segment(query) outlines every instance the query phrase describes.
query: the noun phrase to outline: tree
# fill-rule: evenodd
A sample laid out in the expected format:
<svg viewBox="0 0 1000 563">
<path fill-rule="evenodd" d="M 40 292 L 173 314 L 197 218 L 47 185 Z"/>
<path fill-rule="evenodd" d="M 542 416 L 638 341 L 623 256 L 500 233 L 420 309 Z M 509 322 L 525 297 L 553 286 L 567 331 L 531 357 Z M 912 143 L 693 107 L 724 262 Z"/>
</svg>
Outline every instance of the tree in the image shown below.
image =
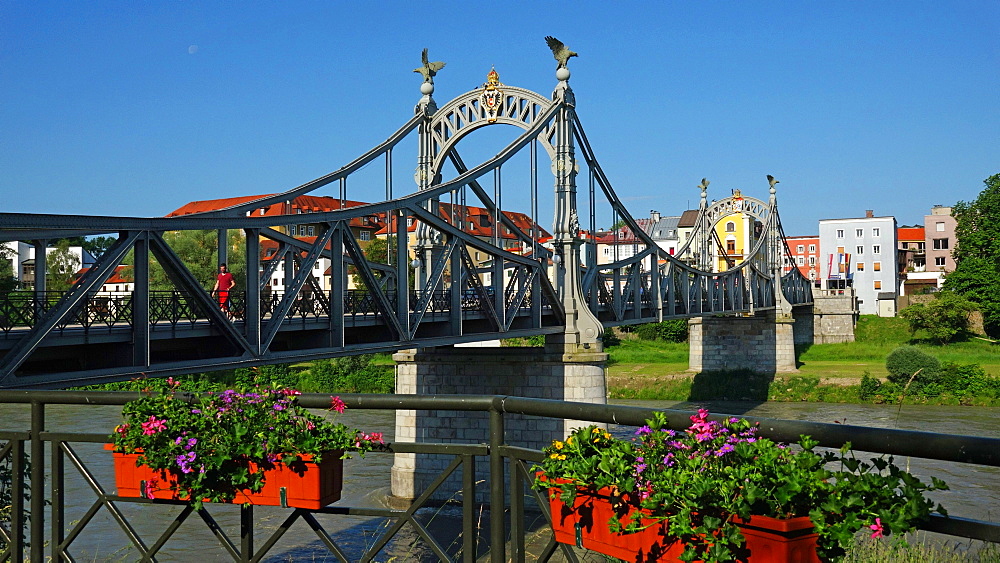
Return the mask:
<svg viewBox="0 0 1000 563">
<path fill-rule="evenodd" d="M 14 262 L 17 258 L 16 250 L 4 244 L 0 244 L 0 295 L 5 295 L 18 288 L 19 282 L 15 275 Z"/>
<path fill-rule="evenodd" d="M 962 296 L 950 291 L 945 291 L 938 294 L 936 299 L 927 304 L 919 303 L 910 306 L 902 310 L 899 315 L 909 323 L 911 334 L 922 329 L 934 340 L 940 344 L 949 342 L 965 333 L 969 327 L 969 318 L 972 312 L 976 310 L 977 305 Z"/>
<path fill-rule="evenodd" d="M 388 264 L 388 258 L 390 247 L 395 253 L 396 241 L 396 236 L 389 236 L 385 238 L 376 238 L 368 243 L 363 250 L 364 255 L 367 261 L 382 264 Z M 367 289 L 354 265 L 348 266 L 348 272 L 352 277 L 355 287 L 359 289 Z M 376 277 L 380 277 L 378 272 L 376 270 Z"/>
<path fill-rule="evenodd" d="M 95 258 L 99 258 L 118 240 L 114 237 L 108 236 L 98 236 L 85 240 L 82 244 L 83 249 L 90 253 Z"/>
<path fill-rule="evenodd" d="M 218 269 L 217 231 L 213 230 L 186 230 L 165 232 L 163 238 L 194 276 L 207 291 L 214 286 Z M 228 236 L 228 268 L 237 283 L 236 290 L 245 289 L 246 263 L 246 242 L 242 231 L 230 230 Z M 149 277 L 150 290 L 158 291 L 177 290 L 151 252 L 150 256 Z M 131 267 L 122 272 L 122 277 L 129 280 L 133 279 L 134 272 Z M 134 253 L 130 252 L 122 262 L 128 265 L 134 264 Z"/>
<path fill-rule="evenodd" d="M 47 291 L 66 291 L 72 286 L 76 273 L 81 267 L 81 259 L 71 251 L 69 239 L 61 239 L 52 251 L 47 254 Z"/>
<path fill-rule="evenodd" d="M 987 334 L 994 337 L 1000 336 L 1000 239 L 997 235 L 1000 231 L 1000 174 L 996 174 L 984 180 L 985 187 L 976 200 L 969 202 L 960 201 L 953 208 L 952 214 L 956 219 L 956 247 L 953 252 L 957 268 L 947 276 L 944 288 L 977 302 L 983 315 L 984 327 Z"/>
</svg>

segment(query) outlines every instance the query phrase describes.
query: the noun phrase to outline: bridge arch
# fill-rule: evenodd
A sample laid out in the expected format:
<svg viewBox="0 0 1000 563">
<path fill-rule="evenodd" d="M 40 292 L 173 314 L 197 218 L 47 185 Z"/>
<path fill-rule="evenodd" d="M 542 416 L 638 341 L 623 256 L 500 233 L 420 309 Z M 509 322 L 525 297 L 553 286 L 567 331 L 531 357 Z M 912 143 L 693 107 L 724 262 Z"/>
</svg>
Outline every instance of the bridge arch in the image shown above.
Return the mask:
<svg viewBox="0 0 1000 563">
<path fill-rule="evenodd" d="M 709 222 L 709 227 L 713 229 L 723 220 L 730 215 L 736 213 L 743 213 L 749 215 L 765 225 L 771 216 L 771 205 L 758 199 L 737 194 L 711 203 L 707 208 L 705 214 Z"/>
<path fill-rule="evenodd" d="M 492 69 L 483 87 L 461 94 L 434 113 L 429 126 L 432 148 L 431 177 L 435 177 L 440 171 L 449 152 L 461 139 L 478 128 L 498 123 L 512 125 L 528 131 L 555 102 L 533 91 L 500 83 L 498 73 Z M 551 124 L 537 137 L 550 158 L 555 159 L 556 151 L 552 141 L 556 128 Z"/>
</svg>

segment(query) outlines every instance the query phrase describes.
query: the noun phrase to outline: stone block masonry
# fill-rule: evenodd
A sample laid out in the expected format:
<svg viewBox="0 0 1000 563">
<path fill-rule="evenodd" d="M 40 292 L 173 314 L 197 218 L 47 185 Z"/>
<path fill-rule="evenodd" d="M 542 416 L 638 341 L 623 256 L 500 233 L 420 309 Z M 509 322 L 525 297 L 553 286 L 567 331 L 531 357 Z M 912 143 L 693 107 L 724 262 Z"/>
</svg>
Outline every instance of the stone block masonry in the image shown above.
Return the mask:
<svg viewBox="0 0 1000 563">
<path fill-rule="evenodd" d="M 689 322 L 689 371 L 702 372 L 748 370 L 763 373 L 796 372 L 794 319 L 784 315 L 777 315 L 775 311 L 762 311 L 753 316 L 726 316 L 693 318 Z"/>
<path fill-rule="evenodd" d="M 402 351 L 392 356 L 396 362 L 396 394 L 436 395 L 445 394 L 503 395 L 606 404 L 605 353 L 597 352 L 566 354 L 550 353 L 541 348 L 457 348 L 444 347 Z M 489 414 L 484 412 L 450 411 L 411 411 L 397 411 L 395 436 L 398 442 L 489 443 Z M 396 454 L 391 479 L 392 495 L 403 499 L 415 499 L 453 460 L 453 456 L 405 454 Z M 508 414 L 504 416 L 505 443 L 538 450 L 566 436 L 570 428 L 580 426 L 579 422 Z M 461 474 L 456 471 L 432 497 L 441 502 L 461 495 Z M 479 482 L 489 474 L 488 458 L 477 459 L 476 475 Z M 487 502 L 489 494 L 489 484 L 479 484 L 477 488 L 477 502 Z"/>
</svg>

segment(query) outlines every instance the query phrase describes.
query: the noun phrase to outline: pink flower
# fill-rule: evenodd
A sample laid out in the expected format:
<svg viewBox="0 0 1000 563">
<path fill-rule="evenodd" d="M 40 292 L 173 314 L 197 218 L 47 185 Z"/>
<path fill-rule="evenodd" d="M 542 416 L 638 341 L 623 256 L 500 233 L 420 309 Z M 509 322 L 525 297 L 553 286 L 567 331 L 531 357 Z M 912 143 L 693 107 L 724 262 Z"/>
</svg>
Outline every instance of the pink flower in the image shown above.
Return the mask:
<svg viewBox="0 0 1000 563">
<path fill-rule="evenodd" d="M 163 420 L 157 420 L 154 415 L 150 415 L 148 421 L 141 424 L 144 435 L 150 435 L 155 434 L 166 429 L 166 426 Z"/>
<path fill-rule="evenodd" d="M 332 398 L 331 406 L 331 410 L 332 409 L 339 413 L 344 413 L 345 405 L 338 395 Z"/>
<path fill-rule="evenodd" d="M 145 482 L 145 487 L 143 493 L 146 499 L 155 499 L 155 486 L 158 480 L 154 479 L 151 479 Z"/>
<path fill-rule="evenodd" d="M 868 527 L 874 532 L 871 534 L 871 538 L 878 538 L 883 536 L 883 527 L 880 518 L 876 516 L 875 523 Z"/>
</svg>

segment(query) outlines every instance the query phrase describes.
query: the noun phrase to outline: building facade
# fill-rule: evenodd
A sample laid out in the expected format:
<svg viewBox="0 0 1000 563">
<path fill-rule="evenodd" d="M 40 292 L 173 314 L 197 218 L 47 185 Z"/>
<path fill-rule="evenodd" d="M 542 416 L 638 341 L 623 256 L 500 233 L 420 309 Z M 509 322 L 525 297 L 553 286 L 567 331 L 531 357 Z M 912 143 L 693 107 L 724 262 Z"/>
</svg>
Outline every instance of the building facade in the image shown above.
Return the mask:
<svg viewBox="0 0 1000 563">
<path fill-rule="evenodd" d="M 822 289 L 833 289 L 854 288 L 858 301 L 858 307 L 861 314 L 878 314 L 879 294 L 897 293 L 899 289 L 899 267 L 897 255 L 897 245 L 896 220 L 893 216 L 875 217 L 872 211 L 867 211 L 863 218 L 827 219 L 819 221 L 819 246 L 823 249 L 820 258 L 820 275 Z"/>
<path fill-rule="evenodd" d="M 954 271 L 956 264 L 952 254 L 956 243 L 956 233 L 957 221 L 952 215 L 952 208 L 936 205 L 931 210 L 931 214 L 924 217 L 925 224 L 926 268 L 928 272 L 940 272 L 944 273 Z"/>
<path fill-rule="evenodd" d="M 821 251 L 819 235 L 802 236 L 786 237 L 785 241 L 790 253 L 788 257 L 789 263 L 785 263 L 785 272 L 790 271 L 791 267 L 796 267 L 804 277 L 816 283 L 821 279 L 819 270 Z"/>
</svg>

